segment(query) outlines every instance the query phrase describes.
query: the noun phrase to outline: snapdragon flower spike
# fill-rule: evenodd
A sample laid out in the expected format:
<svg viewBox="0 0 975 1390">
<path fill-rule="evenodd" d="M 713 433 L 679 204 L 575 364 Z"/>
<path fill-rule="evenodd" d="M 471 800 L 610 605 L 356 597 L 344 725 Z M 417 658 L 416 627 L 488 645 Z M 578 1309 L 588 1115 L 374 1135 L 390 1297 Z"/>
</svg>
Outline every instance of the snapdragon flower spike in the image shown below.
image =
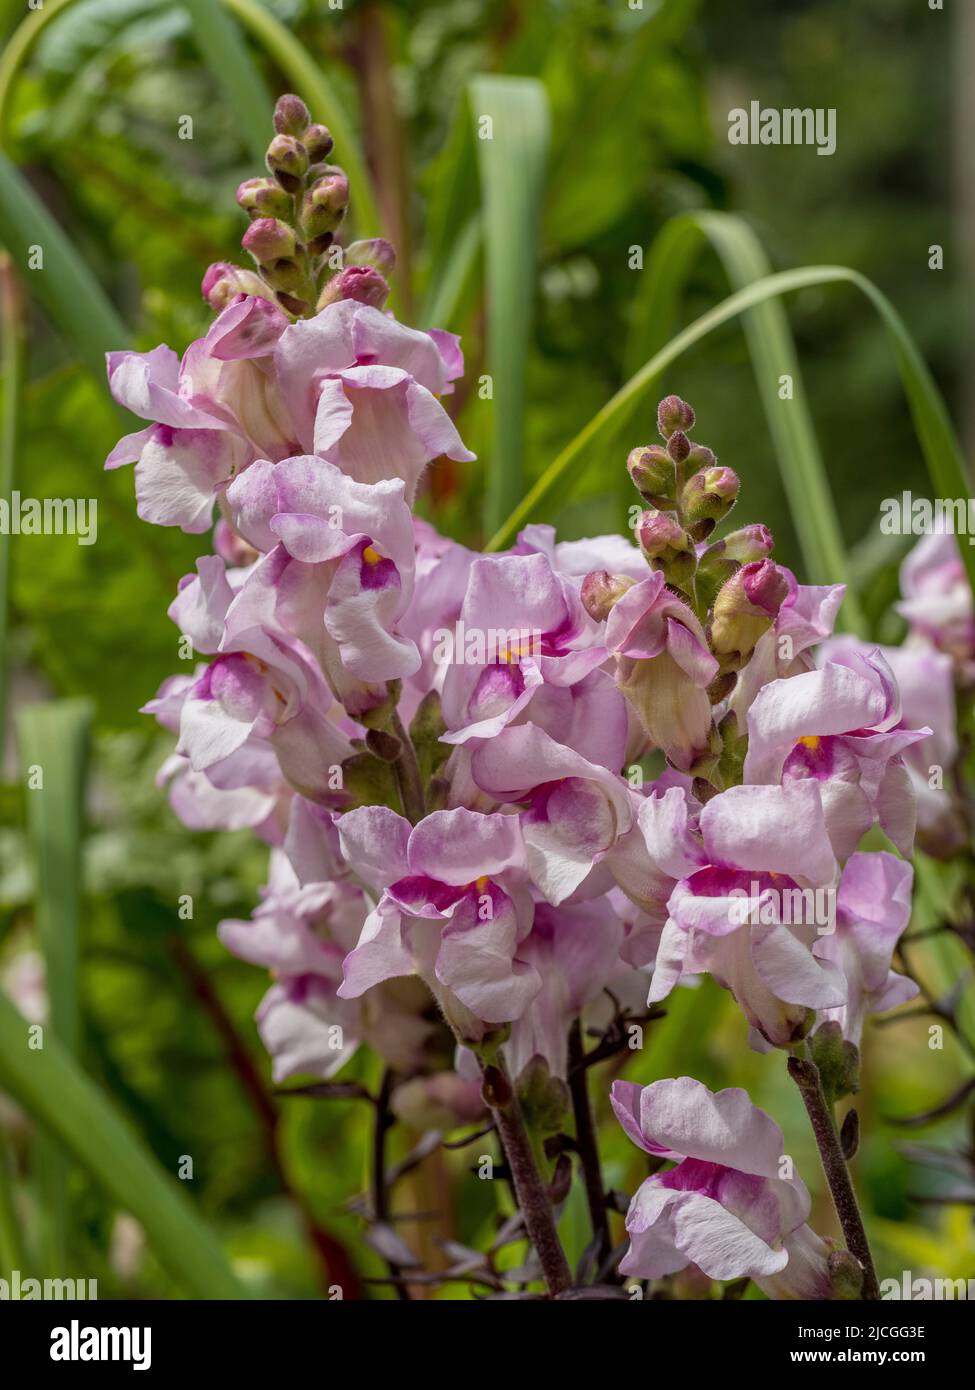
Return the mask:
<svg viewBox="0 0 975 1390">
<path fill-rule="evenodd" d="M 378 904 L 367 920 L 356 948 L 346 957 L 340 997 L 352 1000 L 379 982 L 418 973 L 465 1036 L 479 1037 L 487 1025 L 519 1018 L 537 994 L 542 984 L 536 968 L 521 958 L 519 947 L 531 930 L 534 906 L 528 884 L 523 844 L 516 817 L 476 813 L 462 808 L 430 814 L 415 827 L 389 809 L 374 806 L 348 812 L 337 821 L 343 854 L 356 875 L 376 893 Z"/>
<path fill-rule="evenodd" d="M 610 1095 L 615 1115 L 631 1140 L 654 1157 L 676 1165 L 645 1180 L 632 1200 L 625 1220 L 630 1246 L 620 1265 L 621 1275 L 655 1280 L 696 1265 L 707 1277 L 721 1281 L 749 1277 L 773 1299 L 827 1299 L 833 1296 L 829 1265 L 830 1246 L 806 1225 L 812 1204 L 806 1187 L 785 1158 L 783 1133 L 769 1116 L 752 1104 L 746 1092 L 734 1087 L 714 1093 L 689 1076 L 659 1081 L 645 1087 L 626 1081 L 615 1081 Z"/>
<path fill-rule="evenodd" d="M 828 910 L 829 898 L 792 897 L 796 891 L 834 888 L 839 871 L 828 836 L 818 784 L 801 780 L 780 786 L 736 786 L 714 796 L 695 817 L 683 787 L 670 788 L 660 797 L 647 798 L 640 809 L 639 823 L 651 861 L 675 879 L 653 968 L 648 1004 L 662 1001 L 682 978 L 707 972 L 734 996 L 755 1034 L 753 1042 L 788 1047 L 808 1031 L 815 1010 L 842 1008 L 850 993 L 840 967 L 812 951 L 832 924 L 816 920 L 815 910 L 820 900 Z"/>
<path fill-rule="evenodd" d="M 908 729 L 903 726 L 898 688 L 890 667 L 876 648 L 863 653 L 844 646 L 820 669 L 769 683 L 758 692 L 748 712 L 749 747 L 743 770 L 746 782 L 772 784 L 813 778 L 820 786 L 829 834 L 838 858 L 846 860 L 876 820 L 904 855 L 912 852 L 916 811 L 902 752 L 931 735 L 931 728 Z"/>
</svg>

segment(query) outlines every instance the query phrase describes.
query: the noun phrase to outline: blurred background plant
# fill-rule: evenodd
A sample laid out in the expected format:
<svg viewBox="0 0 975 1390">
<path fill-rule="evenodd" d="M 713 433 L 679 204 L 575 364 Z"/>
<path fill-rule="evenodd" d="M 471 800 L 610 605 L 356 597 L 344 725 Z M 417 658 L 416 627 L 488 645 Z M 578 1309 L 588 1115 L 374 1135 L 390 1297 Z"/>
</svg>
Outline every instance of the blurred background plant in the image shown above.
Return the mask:
<svg viewBox="0 0 975 1390">
<path fill-rule="evenodd" d="M 768 271 L 823 264 L 857 270 L 893 301 L 957 419 L 966 423 L 972 178 L 950 148 L 967 112 L 945 69 L 975 47 L 971 23 L 905 0 L 767 0 L 739 9 L 698 0 L 200 0 L 50 0 L 33 12 L 10 0 L 0 7 L 7 47 L 0 65 L 0 235 L 3 300 L 2 495 L 98 498 L 97 545 L 57 536 L 1 537 L 6 692 L 0 857 L 0 972 L 10 997 L 57 1036 L 47 1109 L 4 1102 L 0 1117 L 0 1265 L 98 1277 L 100 1297 L 250 1291 L 273 1297 L 307 1296 L 386 1271 L 357 1240 L 371 1109 L 352 1094 L 319 1101 L 275 1098 L 251 1017 L 265 982 L 217 943 L 217 920 L 250 914 L 266 855 L 248 834 L 192 834 L 177 823 L 153 778 L 170 745 L 137 710 L 173 667 L 177 635 L 163 610 L 199 550 L 199 540 L 137 521 L 130 474 L 100 469 L 120 429 L 99 365 L 105 348 L 186 345 L 210 320 L 198 286 L 206 264 L 240 256 L 236 184 L 255 172 L 273 96 L 295 88 L 333 132 L 352 185 L 355 234 L 385 233 L 397 244 L 396 309 L 402 320 L 462 333 L 468 370 L 449 406 L 481 464 L 436 467 L 420 508 L 445 534 L 482 546 L 541 478 L 530 518 L 555 523 L 563 539 L 625 529 L 630 490 L 622 460 L 630 444 L 652 436 L 652 392 L 626 395 L 595 432 L 586 423 L 680 329 Z M 853 581 L 848 620 L 862 635 L 897 643 L 904 628 L 890 607 L 908 537 L 881 537 L 877 510 L 883 496 L 966 492 L 949 427 L 918 361 L 900 362 L 915 408 L 912 422 L 882 314 L 828 274 L 797 281 L 784 313 L 779 298 L 755 299 L 744 322 L 733 313 L 668 366 L 661 387 L 698 402 L 709 442 L 747 481 L 747 521 L 770 524 L 780 558 L 808 582 Z M 916 1125 L 945 1160 L 939 1167 L 900 1147 L 890 1116 L 922 1115 L 964 1084 L 971 1068 L 950 1029 L 943 1052 L 929 1050 L 924 1017 L 869 1035 L 858 1166 L 881 1271 L 971 1275 L 971 1181 L 950 1164 L 972 1141 L 961 1106 Z M 806 1172 L 816 1163 L 787 1080 L 744 1049 L 740 1021 L 714 986 L 678 993 L 626 1075 L 642 1082 L 685 1071 L 716 1087 L 741 1084 L 781 1120 Z M 495 1211 L 487 1186 L 469 1178 L 470 1151 L 439 1150 L 406 1171 L 407 1206 L 424 1211 L 450 1179 L 449 1235 L 463 1244 L 489 1243 Z M 766 106 L 837 107 L 837 154 L 726 143 L 727 111 L 756 99 Z M 100 1104 L 142 1136 L 131 1151 L 71 1148 L 70 1115 Z M 942 932 L 915 948 L 937 998 L 967 976 L 961 942 Z M 916 930 L 955 913 L 961 871 L 925 861 Z M 634 1158 L 609 1121 L 604 1144 L 611 1187 L 632 1186 Z M 193 1224 L 201 1274 L 161 1234 L 180 1220 Z M 574 1195 L 562 1220 L 572 1254 L 586 1245 L 585 1203 Z M 58 783 L 53 818 L 31 804 L 30 767 Z M 777 412 L 778 375 L 792 371 L 801 359 L 793 413 Z M 171 1180 L 189 1156 L 198 1223 Z M 370 1063 L 356 1058 L 342 1078 L 378 1088 Z M 493 141 L 476 139 L 484 112 L 497 113 Z M 423 1220 L 396 1227 L 422 1245 Z M 44 247 L 44 269 L 28 269 L 33 245 Z M 944 247 L 944 269 L 930 268 L 931 247 Z M 9 1057 L 0 1082 L 19 1090 Z"/>
</svg>

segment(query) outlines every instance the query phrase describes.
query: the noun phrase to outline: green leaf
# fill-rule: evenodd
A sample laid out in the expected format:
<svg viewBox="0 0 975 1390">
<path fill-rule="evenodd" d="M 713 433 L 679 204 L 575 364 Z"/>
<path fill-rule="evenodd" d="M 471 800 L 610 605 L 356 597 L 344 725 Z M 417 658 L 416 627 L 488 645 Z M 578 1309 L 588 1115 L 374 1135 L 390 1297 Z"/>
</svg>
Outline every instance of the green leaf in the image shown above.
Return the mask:
<svg viewBox="0 0 975 1390">
<path fill-rule="evenodd" d="M 4 994 L 0 993 L 0 1084 L 41 1124 L 47 1127 L 117 1202 L 140 1222 L 157 1255 L 170 1274 L 195 1297 L 205 1299 L 240 1299 L 249 1296 L 230 1268 L 217 1242 L 199 1219 L 175 1179 L 165 1173 L 106 1096 L 91 1081 L 56 1038 L 46 1036 L 41 1050 L 28 1047 L 28 1023 Z"/>
<path fill-rule="evenodd" d="M 249 53 L 238 28 L 220 0 L 182 0 L 190 14 L 200 54 L 235 112 L 242 132 L 255 160 L 262 166 L 271 135 L 270 118 L 272 103 L 265 83 Z"/>
<path fill-rule="evenodd" d="M 460 97 L 443 148 L 425 171 L 423 181 L 429 191 L 424 218 L 426 253 L 423 306 L 420 315 L 420 326 L 454 327 L 474 285 L 476 265 L 482 242 L 476 141 L 472 122 L 469 93 L 463 92 Z"/>
<path fill-rule="evenodd" d="M 129 340 L 128 332 L 107 296 L 66 235 L 19 172 L 4 155 L 0 153 L 0 243 L 5 245 L 15 266 L 68 343 L 100 381 L 105 382 L 105 352 L 125 347 Z M 43 253 L 43 270 L 28 270 L 29 248 L 39 246 Z"/>
<path fill-rule="evenodd" d="M 482 196 L 488 311 L 488 361 L 493 383 L 494 417 L 494 452 L 486 484 L 485 523 L 488 530 L 495 528 L 521 495 L 523 486 L 525 373 L 535 288 L 536 245 L 549 135 L 548 103 L 543 85 L 535 79 L 500 76 L 479 76 L 470 83 L 471 112 L 476 128 L 485 116 L 491 119 L 490 138 L 477 138 Z"/>
<path fill-rule="evenodd" d="M 18 714 L 17 725 L 26 790 L 28 833 L 34 860 L 35 892 L 35 923 L 45 963 L 46 984 L 50 1010 L 49 1028 L 71 1054 L 78 1056 L 81 1038 L 78 973 L 81 908 L 81 856 L 83 801 L 92 706 L 85 700 L 77 699 L 24 707 Z M 41 1247 L 46 1268 L 63 1268 L 69 1248 L 70 1215 L 67 1198 L 69 1166 L 62 1148 L 47 1135 L 41 1135 L 35 1154 L 40 1194 Z"/>
<path fill-rule="evenodd" d="M 787 314 L 779 300 L 766 300 L 743 314 L 743 326 L 763 407 L 808 576 L 814 582 L 844 582 L 849 587 L 841 615 L 845 627 L 866 637 L 866 623 L 857 595 L 853 592 L 848 559 L 836 510 L 811 417 Z M 626 357 L 633 370 L 657 347 L 673 322 L 677 301 L 695 259 L 704 243 L 709 243 L 719 257 L 733 289 L 741 289 L 771 274 L 771 265 L 755 233 L 742 218 L 727 213 L 704 211 L 684 214 L 668 222 L 654 243 Z M 783 374 L 792 378 L 793 399 L 780 400 L 778 385 Z"/>
<path fill-rule="evenodd" d="M 0 424 L 0 497 L 10 499 L 14 487 L 19 434 L 24 351 L 24 330 L 22 292 L 8 256 L 0 251 L 0 365 L 2 369 L 0 385 L 0 403 L 3 409 Z M 8 527 L 0 536 L 0 730 L 6 729 L 7 663 L 8 596 L 10 581 L 11 539 Z"/>
<path fill-rule="evenodd" d="M 90 703 L 82 698 L 26 706 L 18 712 L 17 726 L 26 791 L 28 833 L 35 861 L 35 920 L 45 961 L 51 1026 L 71 1053 L 78 1052 L 80 1036 L 77 978 L 81 908 L 81 854 L 83 801 L 92 710 Z M 38 785 L 32 785 L 34 769 Z"/>
<path fill-rule="evenodd" d="M 616 429 L 620 415 L 654 386 L 659 374 L 717 328 L 767 300 L 811 286 L 841 283 L 853 285 L 865 295 L 879 314 L 890 338 L 918 437 L 936 496 L 969 497 L 970 486 L 963 457 L 944 400 L 899 313 L 876 286 L 859 272 L 839 266 L 814 266 L 771 275 L 733 294 L 684 329 L 650 357 L 586 426 L 568 443 L 489 542 L 488 551 L 503 548 L 558 487 L 563 496 L 582 470 L 574 465 L 608 432 Z M 975 584 L 975 554 L 972 547 L 961 546 L 962 557 L 971 583 Z"/>
</svg>

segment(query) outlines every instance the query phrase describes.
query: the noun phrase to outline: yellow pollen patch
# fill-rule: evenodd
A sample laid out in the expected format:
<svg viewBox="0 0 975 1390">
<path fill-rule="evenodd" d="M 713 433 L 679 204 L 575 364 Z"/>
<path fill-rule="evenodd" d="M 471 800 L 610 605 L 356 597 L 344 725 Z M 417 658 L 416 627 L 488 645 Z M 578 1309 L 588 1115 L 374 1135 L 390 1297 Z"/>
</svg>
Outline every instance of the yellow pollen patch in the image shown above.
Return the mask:
<svg viewBox="0 0 975 1390">
<path fill-rule="evenodd" d="M 362 559 L 371 566 L 378 564 L 382 558 L 379 553 L 373 546 L 366 546 L 362 553 Z"/>
<path fill-rule="evenodd" d="M 814 751 L 819 747 L 821 740 L 820 736 L 801 736 L 796 742 Z"/>
<path fill-rule="evenodd" d="M 484 893 L 489 885 L 490 881 L 489 876 L 484 875 L 476 878 L 474 885 L 479 893 Z"/>
</svg>

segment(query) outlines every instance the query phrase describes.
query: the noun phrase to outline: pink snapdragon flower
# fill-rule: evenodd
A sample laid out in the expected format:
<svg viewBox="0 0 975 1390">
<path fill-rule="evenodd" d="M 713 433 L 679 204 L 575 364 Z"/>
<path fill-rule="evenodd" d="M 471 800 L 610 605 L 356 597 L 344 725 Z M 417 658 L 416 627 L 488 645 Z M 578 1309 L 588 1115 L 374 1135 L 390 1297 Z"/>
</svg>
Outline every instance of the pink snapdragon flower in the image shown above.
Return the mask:
<svg viewBox="0 0 975 1390">
<path fill-rule="evenodd" d="M 818 783 L 794 780 L 780 786 L 736 786 L 708 800 L 694 823 L 684 791 L 678 786 L 645 801 L 638 816 L 651 861 L 677 881 L 667 904 L 668 917 L 657 950 L 648 1002 L 655 1003 L 666 997 L 681 978 L 707 972 L 732 993 L 759 1039 L 778 1046 L 787 1045 L 807 1029 L 812 1011 L 845 1005 L 849 991 L 841 970 L 831 961 L 818 958 L 810 948 L 832 924 L 815 920 L 815 908 L 821 899 L 828 918 L 829 899 L 814 893 L 834 887 L 839 871 L 828 836 Z"/>
<path fill-rule="evenodd" d="M 512 1075 L 517 1077 L 534 1056 L 544 1057 L 552 1076 L 567 1077 L 567 1041 L 570 1024 L 620 975 L 619 952 L 623 937 L 623 924 L 604 898 L 591 902 L 554 907 L 547 903 L 536 903 L 532 931 L 520 947 L 519 956 L 536 970 L 542 986 L 530 1005 L 513 1023 L 504 1051 Z"/>
<path fill-rule="evenodd" d="M 435 1028 L 423 1015 L 423 1000 L 401 988 L 382 986 L 353 1002 L 338 997 L 344 957 L 357 940 L 370 906 L 361 889 L 348 876 L 302 885 L 283 851 L 272 851 L 268 885 L 262 892 L 263 901 L 249 921 L 226 920 L 217 929 L 223 944 L 236 955 L 273 972 L 276 980 L 257 1009 L 258 1030 L 272 1058 L 272 1074 L 277 1083 L 295 1074 L 307 1073 L 326 1078 L 340 1070 L 364 1040 L 391 1064 L 409 1070 L 422 1063 L 424 1048 Z"/>
<path fill-rule="evenodd" d="M 654 1280 L 695 1265 L 711 1279 L 730 1280 L 750 1276 L 772 1299 L 827 1299 L 833 1296 L 828 1261 L 831 1247 L 807 1226 L 811 1199 L 800 1178 L 792 1173 L 781 1130 L 769 1116 L 752 1104 L 745 1090 L 730 1088 L 714 1093 L 690 1076 L 659 1081 L 645 1087 L 626 1081 L 615 1081 L 610 1097 L 618 1120 L 633 1142 L 656 1158 L 673 1162 L 675 1166 L 646 1178 L 632 1200 L 625 1220 L 630 1246 L 620 1265 L 621 1275 Z"/>
<path fill-rule="evenodd" d="M 757 693 L 771 681 L 796 675 L 814 669 L 815 662 L 811 648 L 831 637 L 846 585 L 812 586 L 799 584 L 790 570 L 778 565 L 778 573 L 786 578 L 788 592 L 775 617 L 771 628 L 760 637 L 747 664 L 741 672 L 728 702 L 743 728 L 747 713 Z"/>
<path fill-rule="evenodd" d="M 550 903 L 558 905 L 577 891 L 590 898 L 604 892 L 613 880 L 607 876 L 608 860 L 621 835 L 630 830 L 635 818 L 630 792 L 622 778 L 603 767 L 591 763 L 532 724 L 509 727 L 477 748 L 471 759 L 471 775 L 479 787 L 500 803 L 525 805 L 519 816 L 528 869 L 535 884 Z"/>
<path fill-rule="evenodd" d="M 965 842 L 965 826 L 953 788 L 953 772 L 958 756 L 957 707 L 953 658 L 918 638 L 901 647 L 877 647 L 896 679 L 901 702 L 902 723 L 909 728 L 931 727 L 930 735 L 908 746 L 902 753 L 917 811 L 917 839 L 920 847 L 933 856 L 948 858 Z M 855 651 L 865 654 L 868 649 L 854 637 L 844 636 L 825 644 L 819 655 L 825 660 L 844 661 L 844 654 Z"/>
<path fill-rule="evenodd" d="M 959 551 L 957 538 L 950 534 L 932 534 L 921 539 L 904 560 L 900 572 L 901 601 L 895 606 L 908 623 L 912 634 L 951 657 L 960 683 L 966 687 L 975 682 L 975 611 L 973 607 L 971 587 Z"/>
<path fill-rule="evenodd" d="M 443 741 L 459 745 L 473 738 L 491 738 L 512 722 L 528 707 L 543 685 L 570 688 L 602 664 L 606 655 L 598 627 L 584 610 L 574 585 L 558 575 L 543 554 L 482 557 L 473 561 L 459 619 L 461 626 L 452 638 L 442 686 L 443 711 L 448 731 Z M 469 650 L 467 638 L 476 639 Z"/>
<path fill-rule="evenodd" d="M 519 949 L 531 930 L 534 909 L 525 862 L 525 851 L 516 816 L 486 815 L 462 808 L 431 813 L 415 826 L 386 807 L 370 806 L 346 813 L 337 822 L 343 854 L 360 881 L 368 886 L 377 900 L 356 946 L 345 959 L 340 998 L 353 999 L 381 981 L 417 973 L 425 980 L 446 1011 L 464 1029 L 513 1020 L 523 1013 L 542 986 L 537 969 L 522 957 Z"/>
<path fill-rule="evenodd" d="M 855 849 L 866 832 L 877 820 L 903 854 L 911 853 L 915 824 L 914 798 L 902 753 L 928 736 L 932 730 L 904 728 L 897 682 L 879 649 L 858 650 L 845 645 L 834 650 L 834 659 L 813 671 L 769 683 L 758 692 L 748 712 L 748 750 L 744 765 L 745 782 L 767 784 L 808 780 L 818 782 L 830 837 L 837 857 L 844 861 Z"/>
<path fill-rule="evenodd" d="M 301 448 L 331 461 L 361 484 L 402 477 L 411 502 L 421 474 L 431 460 L 443 454 L 458 461 L 470 461 L 475 457 L 463 444 L 451 420 L 437 399 L 463 371 L 463 358 L 455 335 L 410 329 L 369 305 L 341 299 L 311 318 L 298 321 L 284 329 L 275 353 L 275 372 L 294 423 L 295 436 Z"/>
<path fill-rule="evenodd" d="M 911 915 L 912 865 L 886 852 L 853 854 L 847 863 L 837 893 L 835 933 L 821 938 L 812 949 L 818 958 L 831 961 L 841 969 L 847 984 L 847 1001 L 840 1007 L 823 1010 L 823 1020 L 839 1022 L 845 1038 L 859 1045 L 865 1016 L 870 1013 L 883 1013 L 918 996 L 919 988 L 916 982 L 891 970 L 891 957 Z"/>
<path fill-rule="evenodd" d="M 292 793 L 282 776 L 276 755 L 270 746 L 250 739 L 224 758 L 209 765 L 204 771 L 194 770 L 185 754 L 175 753 L 165 760 L 156 777 L 157 785 L 168 788 L 169 803 L 179 819 L 191 829 L 206 830 L 251 828 L 268 843 L 277 844 L 282 840 Z M 152 715 L 170 732 L 178 735 L 184 702 L 208 668 L 201 664 L 194 673 L 168 677 L 155 696 L 140 711 Z"/>
<path fill-rule="evenodd" d="M 243 296 L 233 301 L 217 318 L 204 338 L 191 344 L 181 361 L 171 349 L 162 345 L 147 353 L 118 352 L 107 355 L 110 390 L 118 403 L 152 423 L 147 429 L 123 438 L 106 459 L 107 469 L 135 461 L 138 510 L 141 519 L 196 534 L 210 528 L 214 503 L 237 473 L 258 457 L 281 458 L 294 451 L 292 426 L 272 370 L 272 352 L 288 321 L 283 312 L 264 298 Z"/>
</svg>

